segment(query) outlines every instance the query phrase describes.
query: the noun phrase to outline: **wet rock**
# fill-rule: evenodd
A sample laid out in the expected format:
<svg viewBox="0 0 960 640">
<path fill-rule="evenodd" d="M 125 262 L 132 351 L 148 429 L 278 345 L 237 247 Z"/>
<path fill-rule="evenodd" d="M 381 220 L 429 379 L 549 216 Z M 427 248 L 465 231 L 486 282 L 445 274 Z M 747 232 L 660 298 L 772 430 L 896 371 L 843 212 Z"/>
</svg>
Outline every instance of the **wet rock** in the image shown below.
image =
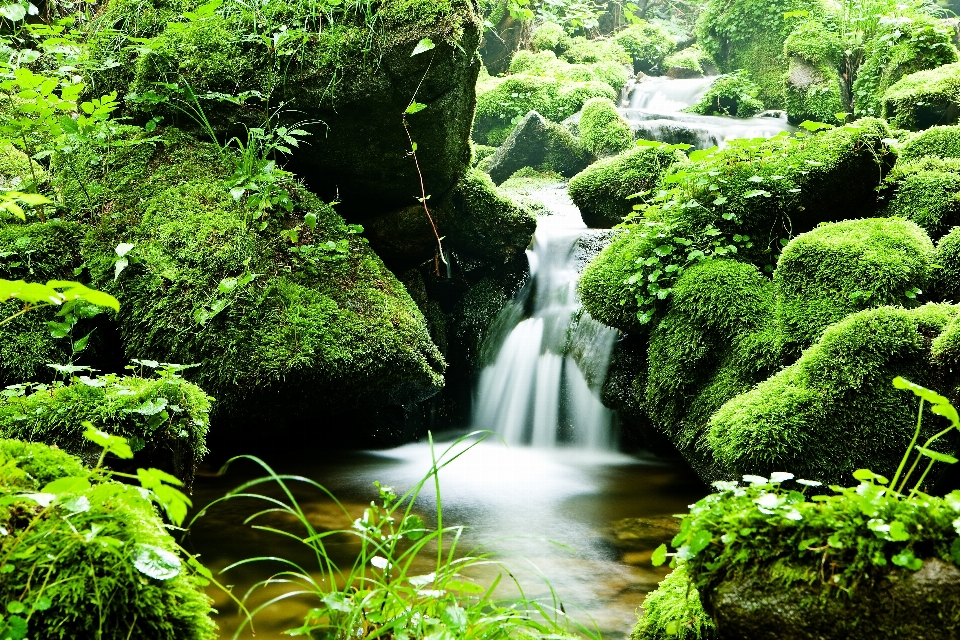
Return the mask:
<svg viewBox="0 0 960 640">
<path fill-rule="evenodd" d="M 680 519 L 670 516 L 651 518 L 628 518 L 616 521 L 610 528 L 609 535 L 611 542 L 621 550 L 636 551 L 652 550 L 661 544 L 670 541 L 680 530 Z"/>
<path fill-rule="evenodd" d="M 565 177 L 572 177 L 581 171 L 594 161 L 595 157 L 586 149 L 564 128 L 547 120 L 535 111 L 530 111 L 519 123 L 491 160 L 489 174 L 496 184 L 504 182 L 514 173 L 522 168 L 529 167 L 542 171 L 554 171 Z"/>
<path fill-rule="evenodd" d="M 824 594 L 825 585 L 794 584 L 786 588 L 767 571 L 745 580 L 726 580 L 714 589 L 700 591 L 704 607 L 713 618 L 720 636 L 726 640 L 876 640 L 880 638 L 908 638 L 912 640 L 956 640 L 960 634 L 960 568 L 937 558 L 927 558 L 919 571 L 899 570 L 890 571 L 870 582 L 865 581 L 851 594 Z"/>
<path fill-rule="evenodd" d="M 575 256 L 575 260 L 577 271 L 581 272 L 591 260 L 601 253 L 603 249 L 613 241 L 613 239 L 622 231 L 611 229 L 589 229 L 581 234 L 575 243 L 573 249 Z"/>
<path fill-rule="evenodd" d="M 929 70 L 921 71 L 907 76 L 895 84 L 883 96 L 883 110 L 885 116 L 893 127 L 917 131 L 936 125 L 943 125 L 955 123 L 960 119 L 960 62 Z"/>
<path fill-rule="evenodd" d="M 654 119 L 650 120 L 630 121 L 634 131 L 635 139 L 640 140 L 660 141 L 670 144 L 689 144 L 697 148 L 706 148 L 720 144 L 716 134 L 707 128 L 668 119 Z"/>
<path fill-rule="evenodd" d="M 805 121 L 828 122 L 835 119 L 835 114 L 845 111 L 840 77 L 834 66 L 827 64 L 815 65 L 803 60 L 792 58 L 790 64 L 789 70 L 784 79 L 787 110 L 791 124 L 798 124 Z"/>
</svg>

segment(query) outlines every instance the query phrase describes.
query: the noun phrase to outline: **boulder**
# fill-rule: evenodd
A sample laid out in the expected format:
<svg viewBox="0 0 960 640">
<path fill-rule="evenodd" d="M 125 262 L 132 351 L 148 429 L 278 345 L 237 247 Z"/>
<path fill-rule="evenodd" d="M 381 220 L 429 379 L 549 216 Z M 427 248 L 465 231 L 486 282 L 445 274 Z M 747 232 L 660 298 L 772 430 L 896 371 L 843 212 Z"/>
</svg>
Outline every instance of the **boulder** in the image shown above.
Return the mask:
<svg viewBox="0 0 960 640">
<path fill-rule="evenodd" d="M 107 57 L 129 36 L 155 35 L 150 51 L 134 60 L 132 71 L 92 77 L 93 88 L 144 97 L 132 102 L 136 116 L 145 120 L 160 114 L 168 122 L 227 139 L 235 134 L 246 145 L 264 144 L 248 137 L 249 128 L 262 128 L 272 117 L 272 125 L 304 129 L 314 134 L 294 150 L 291 165 L 325 201 L 340 200 L 342 212 L 352 220 L 362 220 L 409 204 L 421 194 L 421 172 L 427 193 L 437 198 L 451 190 L 470 162 L 469 135 L 480 63 L 476 54 L 482 27 L 472 2 L 461 0 L 441 2 L 390 0 L 367 12 L 339 11 L 331 24 L 315 24 L 316 4 L 307 0 L 278 3 L 265 12 L 243 5 L 181 18 L 184 0 L 158 0 L 156 18 L 148 20 L 148 34 L 140 21 L 141 3 L 136 0 L 113 0 L 94 22 L 94 56 Z M 303 25 L 295 32 L 301 36 L 266 46 L 259 33 L 284 34 L 288 24 Z M 411 55 L 425 38 L 431 40 L 436 48 L 418 55 Z M 419 167 L 412 161 L 406 123 L 417 148 Z M 413 100 L 426 107 L 416 113 L 403 115 Z M 175 79 L 177 89 L 156 83 L 163 78 Z M 215 96 L 198 100 L 190 95 Z M 178 87 L 190 86 L 185 94 Z"/>
<path fill-rule="evenodd" d="M 511 58 L 519 48 L 529 28 L 528 22 L 513 17 L 510 10 L 508 0 L 483 0 L 479 3 L 483 20 L 491 25 L 484 32 L 479 51 L 482 60 L 485 68 L 494 74 L 500 74 L 506 72 L 510 64 Z"/>
<path fill-rule="evenodd" d="M 828 65 L 814 65 L 804 60 L 793 58 L 790 62 L 789 70 L 784 78 L 784 88 L 786 109 L 790 123 L 795 125 L 807 121 L 830 123 L 837 120 L 835 114 L 845 112 L 841 79 L 835 67 Z"/>
<path fill-rule="evenodd" d="M 621 223 L 626 216 L 634 211 L 633 207 L 642 200 L 629 197 L 640 193 L 652 191 L 658 184 L 661 177 L 668 168 L 677 163 L 683 162 L 687 159 L 680 151 L 666 151 L 659 147 L 634 147 L 620 155 L 601 160 L 578 174 L 570 181 L 569 190 L 570 197 L 578 208 L 586 225 L 593 228 L 610 228 Z"/>
<path fill-rule="evenodd" d="M 664 29 L 658 25 L 644 21 L 639 21 L 618 32 L 613 39 L 629 54 L 634 72 L 650 73 L 651 71 L 663 69 L 664 59 L 672 52 L 676 45 L 674 38 Z"/>
<path fill-rule="evenodd" d="M 915 572 L 893 569 L 886 571 L 887 575 L 874 577 L 869 586 L 863 584 L 852 595 L 844 594 L 824 598 L 825 585 L 796 583 L 785 588 L 770 571 L 760 572 L 748 578 L 726 580 L 703 596 L 704 607 L 711 613 L 718 635 L 726 640 L 875 640 L 879 638 L 910 638 L 914 640 L 943 640 L 960 638 L 960 567 L 937 558 L 926 558 L 921 569 Z"/>
<path fill-rule="evenodd" d="M 937 125 L 947 125 L 960 121 L 960 62 L 932 69 L 916 72 L 905 77 L 889 88 L 883 96 L 883 115 L 893 127 L 917 131 Z"/>
<path fill-rule="evenodd" d="M 586 149 L 562 126 L 549 121 L 535 111 L 530 111 L 520 122 L 492 158 L 489 168 L 489 173 L 494 182 L 498 184 L 503 182 L 518 170 L 528 167 L 543 171 L 554 171 L 565 177 L 572 177 L 581 171 L 594 161 L 595 157 Z"/>
<path fill-rule="evenodd" d="M 937 244 L 934 262 L 941 267 L 934 271 L 931 287 L 931 293 L 935 299 L 960 303 L 960 228 L 955 227 L 941 239 Z"/>
<path fill-rule="evenodd" d="M 686 111 L 703 115 L 724 115 L 743 118 L 755 116 L 764 110 L 764 103 L 758 98 L 760 89 L 744 71 L 719 76 L 697 103 L 686 109 Z"/>
<path fill-rule="evenodd" d="M 901 172 L 894 184 L 896 191 L 885 211 L 886 215 L 908 219 L 920 225 L 934 241 L 938 240 L 960 223 L 960 173 L 933 169 L 927 170 L 918 168 Z"/>
<path fill-rule="evenodd" d="M 670 144 L 688 144 L 697 149 L 704 149 L 719 145 L 719 140 L 715 132 L 706 127 L 696 125 L 668 119 L 653 119 L 649 120 L 630 120 L 636 140 L 658 141 Z"/>
<path fill-rule="evenodd" d="M 960 126 L 934 126 L 908 138 L 901 146 L 898 157 L 898 165 L 928 156 L 943 158 L 953 158 L 960 159 Z"/>
<path fill-rule="evenodd" d="M 716 64 L 709 55 L 698 46 L 694 44 L 667 57 L 663 62 L 663 66 L 666 70 L 664 75 L 674 79 L 697 78 L 719 74 Z"/>
<path fill-rule="evenodd" d="M 604 98 L 594 98 L 585 102 L 578 125 L 578 129 L 581 143 L 595 155 L 599 157 L 614 155 L 627 149 L 633 144 L 633 133 L 630 125 L 618 111 L 614 102 Z"/>
</svg>

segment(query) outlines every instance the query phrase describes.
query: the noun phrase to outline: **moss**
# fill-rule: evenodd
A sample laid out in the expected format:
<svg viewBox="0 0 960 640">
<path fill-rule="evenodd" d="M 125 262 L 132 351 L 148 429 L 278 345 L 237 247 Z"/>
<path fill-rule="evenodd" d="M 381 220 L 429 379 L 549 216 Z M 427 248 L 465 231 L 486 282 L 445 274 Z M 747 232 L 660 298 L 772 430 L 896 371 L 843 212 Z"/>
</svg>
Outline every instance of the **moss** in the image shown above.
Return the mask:
<svg viewBox="0 0 960 640">
<path fill-rule="evenodd" d="M 930 343 L 958 313 L 954 306 L 929 304 L 916 309 L 885 307 L 856 313 L 829 327 L 815 345 L 805 351 L 797 362 L 724 405 L 711 419 L 707 441 L 716 461 L 731 477 L 789 469 L 798 476 L 833 483 L 843 483 L 855 469 L 868 468 L 889 477 L 896 469 L 915 429 L 916 405 L 914 398 L 889 384 L 897 374 L 927 387 L 939 387 L 936 368 L 931 367 Z M 932 421 L 927 421 L 926 431 L 937 429 Z"/>
<path fill-rule="evenodd" d="M 955 158 L 960 159 L 960 126 L 935 126 L 909 138 L 900 148 L 898 162 L 902 163 L 920 159 L 925 156 L 933 156 L 941 158 Z"/>
<path fill-rule="evenodd" d="M 544 22 L 536 27 L 533 33 L 532 39 L 532 43 L 536 50 L 541 51 L 552 51 L 559 54 L 569 46 L 569 39 L 562 26 L 551 22 Z"/>
<path fill-rule="evenodd" d="M 497 147 L 485 145 L 475 144 L 471 146 L 473 150 L 472 161 L 472 166 L 476 167 L 487 158 L 493 155 L 497 151 Z"/>
<path fill-rule="evenodd" d="M 709 69 L 715 69 L 716 65 L 710 56 L 697 45 L 693 45 L 666 57 L 663 62 L 663 67 L 666 69 L 675 68 L 686 69 L 702 75 L 705 75 Z"/>
<path fill-rule="evenodd" d="M 0 188 L 7 190 L 33 191 L 45 185 L 49 180 L 47 173 L 37 162 L 32 160 L 22 151 L 8 142 L 0 146 Z"/>
<path fill-rule="evenodd" d="M 712 640 L 718 636 L 712 620 L 704 610 L 697 589 L 691 582 L 685 566 L 682 564 L 675 569 L 658 585 L 657 589 L 646 596 L 638 622 L 631 635 L 631 640 Z"/>
<path fill-rule="evenodd" d="M 211 400 L 202 390 L 179 377 L 167 375 L 151 379 L 129 376 L 108 375 L 98 378 L 73 379 L 64 386 L 30 386 L 27 395 L 9 395 L 0 402 L 0 437 L 39 442 L 55 446 L 94 463 L 101 451 L 84 438 L 81 422 L 89 421 L 107 432 L 127 438 L 135 452 L 140 452 L 150 460 L 158 460 L 170 455 L 177 476 L 190 487 L 196 467 L 207 453 L 206 441 Z"/>
<path fill-rule="evenodd" d="M 956 62 L 959 56 L 952 42 L 952 31 L 936 19 L 919 15 L 889 22 L 877 37 L 866 45 L 864 61 L 858 70 L 852 89 L 855 114 L 859 117 L 866 116 L 881 116 L 884 112 L 883 100 L 885 92 L 904 77 L 917 72 Z"/>
<path fill-rule="evenodd" d="M 664 171 L 673 164 L 685 161 L 685 156 L 680 151 L 666 151 L 658 147 L 637 147 L 615 157 L 605 159 L 593 164 L 570 181 L 568 192 L 588 227 L 609 228 L 621 222 L 631 212 L 638 199 L 627 199 L 633 195 L 651 190 L 656 187 Z"/>
<path fill-rule="evenodd" d="M 790 123 L 797 124 L 807 121 L 830 123 L 836 121 L 836 114 L 846 113 L 846 108 L 843 91 L 842 80 L 834 65 L 823 63 L 812 64 L 796 58 L 791 58 L 789 70 L 784 77 L 785 106 Z"/>
<path fill-rule="evenodd" d="M 773 285 L 754 266 L 729 260 L 708 260 L 689 268 L 675 284 L 669 309 L 661 322 L 651 331 L 648 355 L 649 370 L 644 402 L 654 423 L 669 438 L 702 478 L 715 478 L 717 474 L 710 451 L 703 443 L 709 418 L 729 400 L 748 390 L 778 368 L 780 361 L 776 341 L 766 332 L 773 320 Z"/>
<path fill-rule="evenodd" d="M 730 73 L 744 69 L 758 86 L 757 97 L 767 109 L 783 108 L 784 102 L 781 78 L 787 63 L 783 50 L 785 41 L 795 26 L 794 22 L 784 17 L 785 12 L 807 11 L 811 19 L 818 19 L 823 13 L 823 5 L 818 2 L 811 3 L 798 0 L 777 0 L 773 2 L 762 0 L 708 0 L 699 16 L 696 28 L 698 43 L 717 63 L 721 72 Z"/>
<path fill-rule="evenodd" d="M 630 55 L 618 41 L 603 38 L 589 39 L 582 37 L 572 38 L 567 48 L 561 56 L 570 63 L 579 64 L 585 64 L 601 62 L 611 62 L 619 64 L 629 64 L 631 60 Z"/>
<path fill-rule="evenodd" d="M 234 419 L 254 419 L 253 410 L 311 415 L 318 402 L 331 412 L 361 405 L 399 404 L 421 400 L 439 391 L 445 364 L 430 339 L 423 317 L 407 293 L 360 236 L 328 206 L 295 182 L 280 182 L 294 204 L 291 213 L 273 212 L 265 229 L 257 232 L 249 202 L 235 202 L 222 183 L 231 168 L 215 146 L 196 142 L 175 130 L 166 130 L 161 143 L 124 146 L 97 166 L 84 152 L 58 161 L 74 163 L 61 177 L 60 188 L 74 217 L 99 216 L 103 206 L 112 212 L 88 238 L 85 257 L 95 283 L 123 300 L 118 320 L 127 353 L 138 357 L 200 365 L 190 377 L 220 400 L 220 410 L 233 412 Z M 134 244 L 129 268 L 114 282 L 112 250 L 120 240 Z M 219 292 L 222 279 L 242 277 L 246 273 L 258 274 L 251 283 L 228 293 Z M 73 175 L 81 179 L 97 205 L 92 213 Z M 294 243 L 280 234 L 286 229 L 301 228 Z M 317 219 L 313 231 L 302 224 L 308 213 Z M 210 320 L 199 321 L 222 307 Z"/>
<path fill-rule="evenodd" d="M 931 292 L 935 299 L 956 302 L 960 302 L 960 227 L 955 227 L 938 241 L 934 261 L 938 267 L 934 271 Z"/>
<path fill-rule="evenodd" d="M 685 111 L 706 115 L 726 115 L 738 117 L 751 117 L 761 112 L 764 107 L 763 102 L 758 98 L 760 90 L 745 73 L 734 73 L 720 76 L 713 82 L 708 90 L 695 105 L 688 107 Z"/>
<path fill-rule="evenodd" d="M 611 100 L 616 99 L 616 93 L 608 84 L 597 82 L 572 82 L 562 81 L 554 77 L 541 77 L 522 74 L 509 77 L 478 93 L 476 113 L 472 138 L 480 144 L 500 145 L 524 116 L 532 110 L 536 111 L 552 122 L 558 123 L 580 110 L 586 101 L 595 97 L 605 97 Z"/>
<path fill-rule="evenodd" d="M 505 181 L 518 170 L 529 167 L 541 172 L 554 172 L 566 177 L 573 177 L 596 159 L 587 149 L 562 126 L 546 120 L 534 110 L 524 117 L 490 161 L 489 172 L 492 179 L 498 184 Z"/>
<path fill-rule="evenodd" d="M 812 20 L 804 22 L 793 30 L 784 42 L 784 56 L 788 58 L 797 58 L 814 65 L 827 65 L 835 67 L 839 65 L 843 55 L 843 48 L 838 35 L 833 31 L 828 29 L 819 21 Z"/>
<path fill-rule="evenodd" d="M 613 102 L 605 98 L 594 98 L 587 101 L 584 105 L 579 124 L 580 142 L 597 156 L 616 154 L 629 148 L 633 143 L 633 131 L 628 122 L 621 116 Z"/>
<path fill-rule="evenodd" d="M 922 227 L 934 240 L 938 240 L 960 221 L 960 173 L 937 171 L 916 171 L 900 178 L 896 183 L 896 192 L 886 210 L 887 215 L 896 216 L 910 220 Z"/>
<path fill-rule="evenodd" d="M 883 95 L 883 115 L 893 127 L 916 131 L 940 124 L 949 124 L 956 121 L 960 114 L 960 62 L 932 69 L 916 72 L 905 77 L 889 88 Z"/>
<path fill-rule="evenodd" d="M 614 40 L 628 53 L 635 72 L 647 73 L 664 66 L 664 60 L 676 46 L 674 39 L 665 29 L 658 25 L 649 22 L 641 21 L 619 32 L 614 36 Z"/>
<path fill-rule="evenodd" d="M 0 263 L 0 278 L 44 282 L 57 279 L 76 280 L 75 270 L 83 265 L 82 250 L 84 230 L 80 225 L 70 222 L 53 221 L 48 223 L 10 224 L 0 228 L 0 255 L 5 256 Z M 55 319 L 56 311 L 52 309 L 39 309 L 20 316 L 0 328 L 0 386 L 29 381 L 50 381 L 54 373 L 47 363 L 68 363 L 73 356 L 69 339 L 54 339 L 46 323 Z M 96 327 L 90 320 L 82 320 L 74 329 L 76 339 L 81 337 Z M 3 302 L 1 316 L 7 318 L 23 308 L 18 302 Z M 89 348 L 93 351 L 100 336 L 95 331 Z M 77 363 L 84 363 L 82 354 Z"/>
<path fill-rule="evenodd" d="M 510 74 L 524 74 L 540 77 L 550 77 L 565 82 L 600 82 L 608 85 L 616 92 L 621 91 L 627 81 L 627 74 L 622 65 L 612 61 L 605 60 L 589 63 L 574 64 L 562 59 L 558 59 L 552 51 L 543 51 L 536 53 L 526 50 L 521 50 L 515 54 L 510 63 Z"/>
<path fill-rule="evenodd" d="M 780 256 L 774 276 L 776 300 L 776 331 L 787 359 L 792 360 L 818 339 L 826 327 L 855 312 L 868 308 L 889 305 L 908 307 L 919 306 L 918 293 L 926 290 L 933 268 L 934 247 L 926 233 L 914 223 L 898 219 L 847 220 L 821 226 L 792 240 Z"/>
<path fill-rule="evenodd" d="M 111 481 L 99 482 L 74 458 L 44 445 L 0 440 L 0 472 L 6 481 L 0 483 L 7 505 L 0 510 L 0 523 L 8 533 L 0 543 L 0 551 L 7 557 L 22 534 L 28 542 L 19 547 L 16 569 L 0 574 L 0 599 L 30 604 L 42 595 L 52 603 L 42 614 L 30 616 L 30 636 L 54 640 L 101 637 L 118 640 L 131 637 L 165 640 L 215 640 L 218 630 L 209 615 L 213 612 L 198 580 L 183 571 L 164 581 L 141 574 L 131 561 L 146 545 L 176 556 L 179 550 L 152 506 L 135 487 Z M 65 509 L 48 510 L 38 517 L 32 505 L 23 500 L 11 499 L 16 492 L 37 492 L 49 481 L 65 476 L 88 477 L 95 484 L 77 495 L 89 504 L 88 510 L 71 513 Z M 33 519 L 32 531 L 24 531 L 24 518 Z M 45 575 L 56 579 L 36 579 Z"/>
</svg>

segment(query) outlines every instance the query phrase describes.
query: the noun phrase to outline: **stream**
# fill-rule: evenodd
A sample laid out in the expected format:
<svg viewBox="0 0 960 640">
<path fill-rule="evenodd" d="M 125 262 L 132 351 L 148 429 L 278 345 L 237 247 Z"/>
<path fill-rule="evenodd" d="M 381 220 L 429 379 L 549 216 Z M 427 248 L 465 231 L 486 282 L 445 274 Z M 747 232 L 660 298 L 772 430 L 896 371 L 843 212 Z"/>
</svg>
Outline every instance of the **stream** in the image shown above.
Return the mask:
<svg viewBox="0 0 960 640">
<path fill-rule="evenodd" d="M 487 346 L 489 357 L 476 385 L 472 428 L 496 432 L 440 473 L 444 524 L 465 526 L 461 547 L 495 553 L 522 583 L 528 597 L 549 599 L 552 586 L 570 617 L 610 638 L 628 638 L 643 599 L 668 572 L 650 565 L 652 549 L 671 538 L 678 522 L 672 515 L 684 512 L 708 491 L 683 462 L 616 451 L 616 416 L 599 402 L 599 391 L 618 333 L 581 314 L 575 286 L 585 259 L 581 242 L 592 235 L 612 233 L 587 229 L 566 193 L 565 183 L 535 187 L 516 195 L 540 201 L 550 214 L 541 216 L 529 253 L 530 280 L 494 323 Z M 347 528 L 377 496 L 373 481 L 396 487 L 399 494 L 416 484 L 431 466 L 430 444 L 420 442 L 385 451 L 335 452 L 312 446 L 297 446 L 280 454 L 263 453 L 276 472 L 306 476 L 328 488 L 350 513 L 348 517 L 328 497 L 316 490 L 296 494 L 310 522 L 319 529 Z M 712 79 L 678 80 L 652 78 L 627 87 L 620 109 L 642 137 L 677 142 L 694 137 L 697 149 L 720 145 L 735 137 L 769 137 L 793 128 L 777 114 L 746 119 L 693 115 L 680 112 L 703 95 Z M 214 507 L 193 526 L 185 546 L 200 553 L 206 565 L 217 571 L 243 558 L 264 555 L 285 557 L 317 570 L 316 559 L 298 542 L 243 525 L 243 519 L 263 506 L 237 499 Z M 284 599 L 265 608 L 256 618 L 256 638 L 273 640 L 302 623 L 305 613 L 317 603 L 306 596 Z M 204 467 L 196 479 L 194 503 L 204 506 L 248 479 L 264 475 L 251 461 L 240 461 L 223 477 Z M 278 564 L 240 566 L 219 577 L 239 595 L 280 568 Z M 229 639 L 244 620 L 223 592 L 211 587 L 222 637 Z M 415 510 L 433 525 L 436 496 L 431 486 L 420 495 Z M 273 584 L 259 591 L 250 602 L 261 603 L 289 591 L 290 585 Z M 357 550 L 345 541 L 331 545 L 331 553 L 347 563 Z M 438 452 L 457 437 L 456 433 L 438 435 Z M 489 585 L 495 575 L 470 576 Z M 292 523 L 272 518 L 275 527 Z M 681 129 L 686 139 L 673 139 Z M 247 628 L 240 637 L 253 637 Z"/>
</svg>

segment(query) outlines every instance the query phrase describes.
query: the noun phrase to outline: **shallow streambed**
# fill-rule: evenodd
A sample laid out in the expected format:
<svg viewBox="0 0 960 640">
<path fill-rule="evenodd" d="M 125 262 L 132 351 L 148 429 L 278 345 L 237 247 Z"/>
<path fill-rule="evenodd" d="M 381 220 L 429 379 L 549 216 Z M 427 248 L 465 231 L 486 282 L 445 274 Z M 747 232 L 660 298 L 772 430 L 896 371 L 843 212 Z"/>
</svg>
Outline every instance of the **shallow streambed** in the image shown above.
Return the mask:
<svg viewBox="0 0 960 640">
<path fill-rule="evenodd" d="M 635 610 L 666 573 L 649 565 L 649 552 L 669 535 L 672 514 L 680 513 L 707 492 L 682 462 L 579 450 L 541 450 L 489 442 L 475 448 L 441 472 L 444 524 L 466 526 L 462 549 L 467 550 L 479 544 L 496 553 L 522 581 L 528 596 L 549 596 L 539 574 L 547 578 L 557 592 L 567 613 L 589 625 L 591 617 L 606 638 L 627 636 L 635 621 Z M 427 444 L 411 444 L 393 450 L 372 452 L 317 452 L 308 447 L 293 448 L 279 460 L 268 460 L 278 472 L 304 475 L 328 487 L 356 518 L 377 495 L 373 480 L 396 486 L 399 493 L 419 481 L 431 464 Z M 253 531 L 240 523 L 255 505 L 238 501 L 215 507 L 194 526 L 187 545 L 200 552 L 206 564 L 216 570 L 245 557 L 264 555 L 285 556 L 310 566 L 311 557 L 298 544 L 266 532 Z M 281 638 L 281 631 L 297 626 L 311 605 L 310 599 L 288 599 L 269 607 L 257 617 L 257 639 Z M 256 473 L 252 463 L 241 462 L 221 478 L 209 473 L 199 475 L 193 500 L 201 507 Z M 305 493 L 301 503 L 315 526 L 329 528 L 349 527 L 350 521 L 320 492 Z M 269 576 L 278 565 L 238 568 L 220 577 L 242 594 L 255 581 Z M 227 598 L 212 589 L 220 614 L 217 618 L 224 638 L 231 638 L 241 619 Z M 423 492 L 417 509 L 428 521 L 434 503 L 432 486 Z M 278 585 L 265 590 L 257 601 L 280 594 L 289 587 Z M 342 558 L 349 559 L 352 547 L 346 539 L 340 543 Z M 640 522 L 622 522 L 628 518 L 641 518 Z"/>
</svg>

